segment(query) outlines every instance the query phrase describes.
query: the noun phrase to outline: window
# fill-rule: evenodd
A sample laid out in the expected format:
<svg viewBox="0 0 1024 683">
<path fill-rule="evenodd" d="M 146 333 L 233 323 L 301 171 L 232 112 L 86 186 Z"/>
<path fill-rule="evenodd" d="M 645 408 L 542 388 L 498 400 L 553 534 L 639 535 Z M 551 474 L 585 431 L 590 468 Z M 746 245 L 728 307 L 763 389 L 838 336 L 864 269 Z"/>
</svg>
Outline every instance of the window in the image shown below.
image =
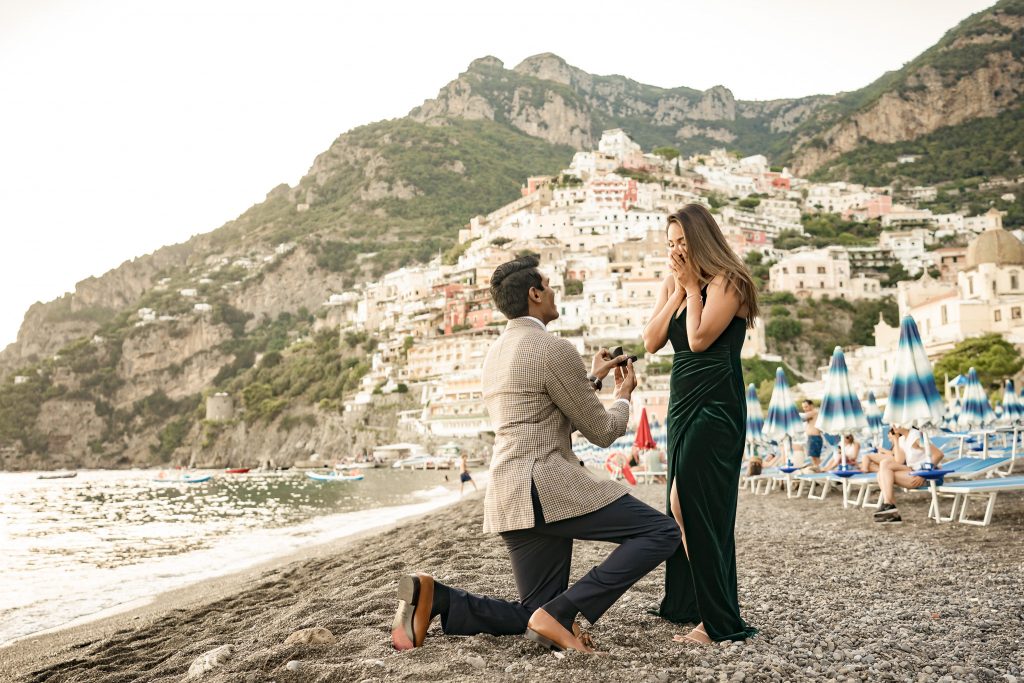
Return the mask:
<svg viewBox="0 0 1024 683">
<path fill-rule="evenodd" d="M 1001 320 L 1001 310 L 996 309 L 993 314 L 993 318 L 995 322 L 1000 322 Z"/>
<path fill-rule="evenodd" d="M 798 287 L 802 289 L 804 287 L 804 283 L 801 279 L 798 284 Z"/>
<path fill-rule="evenodd" d="M 788 274 L 788 268 L 786 267 L 782 267 L 782 273 L 784 274 Z"/>
<path fill-rule="evenodd" d="M 804 274 L 805 270 L 804 266 L 797 266 L 796 270 L 797 274 Z"/>
<path fill-rule="evenodd" d="M 1021 311 L 1021 307 L 1017 306 L 1011 308 L 1011 320 L 1020 320 L 1022 316 Z"/>
<path fill-rule="evenodd" d="M 818 266 L 817 269 L 817 273 L 820 274 L 825 274 L 826 272 L 826 268 L 822 266 Z"/>
<path fill-rule="evenodd" d="M 942 305 L 940 310 L 941 316 L 941 322 L 943 325 L 948 324 L 948 313 L 946 305 Z"/>
<path fill-rule="evenodd" d="M 972 295 L 974 294 L 973 277 L 969 277 L 968 280 L 968 286 L 969 294 Z"/>
<path fill-rule="evenodd" d="M 825 285 L 824 281 L 819 281 L 819 288 L 824 289 Z"/>
</svg>

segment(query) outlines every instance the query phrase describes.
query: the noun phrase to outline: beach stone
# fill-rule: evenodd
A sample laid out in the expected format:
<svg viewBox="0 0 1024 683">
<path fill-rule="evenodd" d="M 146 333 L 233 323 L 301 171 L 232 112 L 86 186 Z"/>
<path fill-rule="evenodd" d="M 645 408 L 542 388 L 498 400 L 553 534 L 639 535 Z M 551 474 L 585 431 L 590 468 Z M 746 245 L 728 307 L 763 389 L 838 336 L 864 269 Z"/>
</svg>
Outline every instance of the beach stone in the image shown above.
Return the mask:
<svg viewBox="0 0 1024 683">
<path fill-rule="evenodd" d="M 296 660 L 292 660 L 286 663 L 285 668 L 290 671 L 298 671 L 300 667 L 300 662 Z"/>
<path fill-rule="evenodd" d="M 470 665 L 476 669 L 481 670 L 485 669 L 485 662 L 483 658 L 478 656 L 470 656 L 465 659 Z"/>
<path fill-rule="evenodd" d="M 1017 683 L 1017 677 L 1011 674 L 1004 674 L 1003 676 L 1004 680 L 1008 683 Z"/>
<path fill-rule="evenodd" d="M 229 643 L 209 651 L 198 657 L 193 661 L 188 670 L 187 679 L 197 678 L 209 671 L 227 662 L 230 658 L 235 647 Z"/>
<path fill-rule="evenodd" d="M 325 628 L 319 627 L 300 629 L 294 632 L 286 638 L 284 645 L 303 644 L 331 644 L 336 642 L 336 638 L 331 631 Z"/>
</svg>

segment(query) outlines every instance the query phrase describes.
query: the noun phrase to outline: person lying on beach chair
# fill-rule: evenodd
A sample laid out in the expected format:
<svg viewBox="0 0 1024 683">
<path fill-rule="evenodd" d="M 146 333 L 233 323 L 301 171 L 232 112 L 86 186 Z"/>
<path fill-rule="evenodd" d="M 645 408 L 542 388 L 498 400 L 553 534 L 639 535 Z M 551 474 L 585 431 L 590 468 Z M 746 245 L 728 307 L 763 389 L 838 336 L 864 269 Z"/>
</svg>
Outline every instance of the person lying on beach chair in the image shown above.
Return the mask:
<svg viewBox="0 0 1024 683">
<path fill-rule="evenodd" d="M 424 572 L 402 576 L 398 586 L 399 605 L 392 626 L 392 645 L 400 651 L 422 646 L 431 620 L 439 615 L 445 635 L 521 635 L 549 649 L 594 652 L 580 636 L 574 619 L 581 613 L 593 625 L 627 589 L 674 554 L 683 541 L 676 520 L 633 497 L 624 485 L 589 471 L 571 451 L 571 433 L 577 429 L 592 443 L 605 448 L 625 433 L 636 379 L 631 360 L 599 349 L 588 375 L 577 349 L 567 340 L 547 333 L 546 325 L 560 316 L 549 279 L 538 271 L 536 257 L 523 257 L 499 266 L 491 277 L 491 296 L 496 306 L 509 320 L 504 332 L 492 343 L 482 369 L 483 398 L 496 435 L 484 508 L 484 532 L 499 533 L 507 548 L 520 600 L 510 601 L 470 593 L 440 583 Z M 574 539 L 609 541 L 619 547 L 571 587 L 569 581 Z M 615 400 L 606 410 L 597 395 L 603 380 L 614 368 Z"/>
<path fill-rule="evenodd" d="M 935 444 L 929 443 L 930 454 L 925 452 L 923 436 L 919 429 L 895 426 L 890 429 L 889 437 L 893 446 L 891 456 L 877 459 L 878 485 L 881 492 L 882 504 L 874 514 L 874 522 L 890 524 L 898 524 L 903 521 L 894 501 L 894 490 L 896 485 L 909 489 L 919 488 L 925 484 L 925 479 L 919 476 L 912 476 L 912 472 L 920 469 L 928 462 L 936 466 L 943 460 L 944 454 Z"/>
</svg>

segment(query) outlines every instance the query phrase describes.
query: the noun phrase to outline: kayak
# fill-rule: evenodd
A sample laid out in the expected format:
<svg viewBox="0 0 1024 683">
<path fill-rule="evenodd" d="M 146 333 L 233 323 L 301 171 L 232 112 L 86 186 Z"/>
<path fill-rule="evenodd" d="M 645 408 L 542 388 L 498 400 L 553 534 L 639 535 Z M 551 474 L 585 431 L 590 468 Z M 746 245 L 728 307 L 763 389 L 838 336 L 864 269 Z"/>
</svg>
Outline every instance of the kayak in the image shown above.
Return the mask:
<svg viewBox="0 0 1024 683">
<path fill-rule="evenodd" d="M 364 479 L 364 475 L 360 474 L 353 475 L 331 474 L 324 474 L 309 472 L 307 472 L 307 477 L 316 481 L 358 481 Z"/>
<path fill-rule="evenodd" d="M 250 472 L 250 468 L 227 468 L 224 470 L 226 474 L 244 474 Z"/>
</svg>

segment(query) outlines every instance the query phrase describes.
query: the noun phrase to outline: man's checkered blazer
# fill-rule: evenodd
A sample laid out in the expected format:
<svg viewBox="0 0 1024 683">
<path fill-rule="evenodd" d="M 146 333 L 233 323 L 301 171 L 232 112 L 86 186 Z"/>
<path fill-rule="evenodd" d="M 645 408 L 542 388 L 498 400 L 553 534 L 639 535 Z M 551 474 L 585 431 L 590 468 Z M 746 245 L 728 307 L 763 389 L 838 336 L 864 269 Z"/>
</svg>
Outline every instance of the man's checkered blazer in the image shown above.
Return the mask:
<svg viewBox="0 0 1024 683">
<path fill-rule="evenodd" d="M 622 401 L 605 410 L 586 377 L 588 373 L 578 352 L 569 341 L 549 334 L 537 320 L 523 317 L 512 319 L 490 349 L 483 364 L 483 397 L 496 435 L 485 502 L 484 532 L 499 532 L 531 528 L 535 523 L 530 493 L 532 480 L 537 489 L 545 521 L 549 523 L 594 512 L 629 492 L 623 485 L 587 470 L 572 452 L 570 436 L 575 428 L 596 445 L 607 446 L 626 431 L 630 407 Z"/>
</svg>

